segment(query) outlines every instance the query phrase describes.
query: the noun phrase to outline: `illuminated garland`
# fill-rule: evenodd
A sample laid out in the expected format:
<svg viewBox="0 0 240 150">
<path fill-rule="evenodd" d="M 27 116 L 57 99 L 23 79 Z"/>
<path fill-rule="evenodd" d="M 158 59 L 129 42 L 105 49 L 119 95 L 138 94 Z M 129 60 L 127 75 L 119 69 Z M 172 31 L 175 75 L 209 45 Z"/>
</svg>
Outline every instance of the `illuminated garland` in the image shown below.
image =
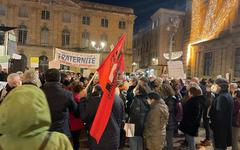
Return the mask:
<svg viewBox="0 0 240 150">
<path fill-rule="evenodd" d="M 187 65 L 188 65 L 190 61 L 192 45 L 213 39 L 217 37 L 224 29 L 224 28 L 228 22 L 225 21 L 233 22 L 232 21 L 234 20 L 229 20 L 232 18 L 230 17 L 234 15 L 236 9 L 238 9 L 238 0 L 210 0 L 207 2 L 202 1 L 204 0 L 192 0 L 192 20 L 191 27 L 190 44 L 188 45 L 187 56 Z"/>
</svg>

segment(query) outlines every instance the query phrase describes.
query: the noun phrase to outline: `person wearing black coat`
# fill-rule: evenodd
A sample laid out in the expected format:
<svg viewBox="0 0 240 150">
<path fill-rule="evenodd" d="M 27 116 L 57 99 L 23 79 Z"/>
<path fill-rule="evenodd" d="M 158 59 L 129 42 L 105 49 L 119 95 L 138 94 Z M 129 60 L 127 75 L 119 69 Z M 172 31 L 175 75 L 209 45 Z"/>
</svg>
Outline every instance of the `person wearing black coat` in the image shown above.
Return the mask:
<svg viewBox="0 0 240 150">
<path fill-rule="evenodd" d="M 124 105 L 121 100 L 119 96 L 115 96 L 111 114 L 108 123 L 104 132 L 100 140 L 99 144 L 97 144 L 95 139 L 89 135 L 88 139 L 90 150 L 116 150 L 119 148 L 120 140 L 120 129 L 123 124 L 124 116 Z M 85 98 L 82 99 L 79 104 L 80 117 L 85 124 L 87 130 L 90 132 L 91 127 L 99 105 L 101 100 L 102 92 L 101 87 L 97 84 L 94 88 L 93 93 L 89 96 Z"/>
<path fill-rule="evenodd" d="M 210 128 L 212 129 L 213 133 L 214 146 L 215 150 L 224 150 L 228 147 L 232 145 L 232 123 L 233 103 L 233 99 L 231 95 L 228 91 L 228 82 L 226 79 L 220 78 L 215 81 L 215 90 L 212 92 L 216 93 L 216 96 L 212 104 L 209 114 L 211 123 L 210 124 Z"/>
<path fill-rule="evenodd" d="M 62 88 L 62 86 L 60 82 L 60 72 L 56 69 L 50 69 L 46 71 L 46 82 L 42 88 L 42 89 L 45 94 L 46 95 L 50 110 L 52 123 L 50 127 L 50 131 L 54 131 L 62 133 L 64 133 L 66 136 L 71 137 L 71 134 L 69 126 L 69 111 L 74 113 L 76 117 L 77 115 L 78 117 L 78 106 L 76 102 L 74 101 L 72 93 Z"/>
<path fill-rule="evenodd" d="M 200 86 L 199 88 L 195 87 L 191 87 L 189 90 L 190 99 L 185 103 L 183 111 L 183 118 L 180 124 L 179 129 L 185 134 L 188 145 L 191 150 L 196 150 L 195 145 L 194 137 L 198 136 L 198 130 L 200 126 L 201 117 L 202 111 L 202 106 L 201 102 L 204 97 L 201 94 Z"/>
<path fill-rule="evenodd" d="M 132 150 L 143 150 L 143 137 L 144 125 L 146 120 L 147 114 L 150 108 L 150 107 L 147 101 L 148 95 L 149 92 L 151 91 L 148 85 L 148 83 L 147 79 L 143 77 L 144 78 L 141 78 L 136 88 L 135 90 L 134 88 L 135 94 L 132 104 L 130 106 L 129 114 L 129 118 L 127 121 L 135 125 L 135 133 L 134 137 L 129 138 L 129 142 L 130 148 Z"/>
</svg>

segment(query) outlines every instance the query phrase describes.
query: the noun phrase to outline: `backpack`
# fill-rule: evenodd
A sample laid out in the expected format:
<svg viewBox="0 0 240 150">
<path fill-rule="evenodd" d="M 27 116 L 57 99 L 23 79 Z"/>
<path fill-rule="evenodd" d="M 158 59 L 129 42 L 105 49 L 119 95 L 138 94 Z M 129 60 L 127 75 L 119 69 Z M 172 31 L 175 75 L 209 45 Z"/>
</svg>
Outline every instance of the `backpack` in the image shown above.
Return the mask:
<svg viewBox="0 0 240 150">
<path fill-rule="evenodd" d="M 177 122 L 181 122 L 183 118 L 183 107 L 181 101 L 175 97 L 174 96 L 175 102 L 175 118 Z"/>
</svg>

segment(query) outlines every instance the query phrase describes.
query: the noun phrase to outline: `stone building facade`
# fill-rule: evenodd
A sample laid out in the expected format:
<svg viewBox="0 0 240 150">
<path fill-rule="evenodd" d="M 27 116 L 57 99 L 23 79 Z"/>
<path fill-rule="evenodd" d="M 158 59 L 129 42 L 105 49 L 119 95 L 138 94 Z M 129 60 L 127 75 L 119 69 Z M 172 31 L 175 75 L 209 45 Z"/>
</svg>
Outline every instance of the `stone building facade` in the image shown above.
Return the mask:
<svg viewBox="0 0 240 150">
<path fill-rule="evenodd" d="M 133 61 L 138 65 L 133 67 L 135 68 L 142 69 L 153 69 L 155 70 L 155 74 L 161 74 L 166 73 L 167 65 L 167 61 L 165 57 L 164 59 L 164 53 L 168 53 L 169 51 L 169 43 L 170 45 L 169 33 L 167 30 L 167 28 L 169 24 L 169 18 L 178 16 L 180 18 L 180 22 L 179 27 L 174 38 L 173 49 L 173 51 L 182 51 L 183 47 L 183 34 L 184 17 L 185 13 L 180 11 L 167 9 L 163 8 L 160 8 L 159 10 L 154 13 L 151 17 L 152 24 L 146 28 L 138 32 L 134 37 L 134 38 Z"/>
<path fill-rule="evenodd" d="M 30 57 L 34 57 L 47 56 L 49 61 L 53 59 L 53 48 L 55 47 L 68 50 L 80 52 L 97 53 L 101 53 L 101 61 L 109 54 L 111 44 L 115 44 L 123 33 L 127 33 L 127 38 L 123 47 L 125 54 L 126 71 L 131 71 L 132 53 L 133 26 L 135 17 L 133 9 L 109 5 L 95 3 L 82 1 L 77 2 L 69 0 L 0 0 L 0 24 L 10 26 L 17 27 L 16 31 L 18 40 L 18 53 L 26 55 L 28 62 L 28 67 L 29 65 Z"/>
<path fill-rule="evenodd" d="M 224 28 L 222 28 L 220 33 L 215 38 L 202 42 L 193 45 L 193 49 L 191 52 L 191 57 L 189 65 L 186 65 L 186 70 L 188 71 L 188 75 L 191 76 L 204 77 L 208 78 L 210 77 L 215 78 L 219 75 L 226 78 L 226 74 L 230 74 L 230 79 L 240 79 L 240 3 L 238 2 L 237 8 L 232 11 L 230 16 L 225 20 L 225 24 Z M 188 26 L 185 27 L 185 31 L 186 35 L 185 34 L 184 53 L 184 58 L 186 61 L 187 50 L 187 46 L 189 43 L 190 33 L 191 27 L 189 26 L 191 22 L 192 4 L 192 0 L 187 0 L 186 22 L 188 22 Z M 205 0 L 205 4 L 209 2 L 208 0 Z"/>
</svg>

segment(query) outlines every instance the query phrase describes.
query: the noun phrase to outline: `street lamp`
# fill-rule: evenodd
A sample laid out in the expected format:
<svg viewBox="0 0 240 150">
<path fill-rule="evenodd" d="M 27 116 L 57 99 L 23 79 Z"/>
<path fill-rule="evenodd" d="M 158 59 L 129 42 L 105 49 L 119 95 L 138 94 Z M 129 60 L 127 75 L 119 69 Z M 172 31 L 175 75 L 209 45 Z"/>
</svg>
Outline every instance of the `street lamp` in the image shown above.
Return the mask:
<svg viewBox="0 0 240 150">
<path fill-rule="evenodd" d="M 101 41 L 98 45 L 96 41 L 91 41 L 91 45 L 95 50 L 100 51 L 98 50 L 103 50 L 105 48 L 106 44 L 106 43 Z"/>
<path fill-rule="evenodd" d="M 169 20 L 169 25 L 167 26 L 167 30 L 169 33 L 170 42 L 169 47 L 169 61 L 173 60 L 172 59 L 172 54 L 173 46 L 174 38 L 178 30 L 179 26 L 181 20 L 180 20 L 179 16 L 174 16 L 176 17 L 170 17 Z"/>
<path fill-rule="evenodd" d="M 134 69 L 137 65 L 136 61 L 135 63 L 134 61 L 132 64 L 132 71 L 134 71 Z"/>
</svg>

